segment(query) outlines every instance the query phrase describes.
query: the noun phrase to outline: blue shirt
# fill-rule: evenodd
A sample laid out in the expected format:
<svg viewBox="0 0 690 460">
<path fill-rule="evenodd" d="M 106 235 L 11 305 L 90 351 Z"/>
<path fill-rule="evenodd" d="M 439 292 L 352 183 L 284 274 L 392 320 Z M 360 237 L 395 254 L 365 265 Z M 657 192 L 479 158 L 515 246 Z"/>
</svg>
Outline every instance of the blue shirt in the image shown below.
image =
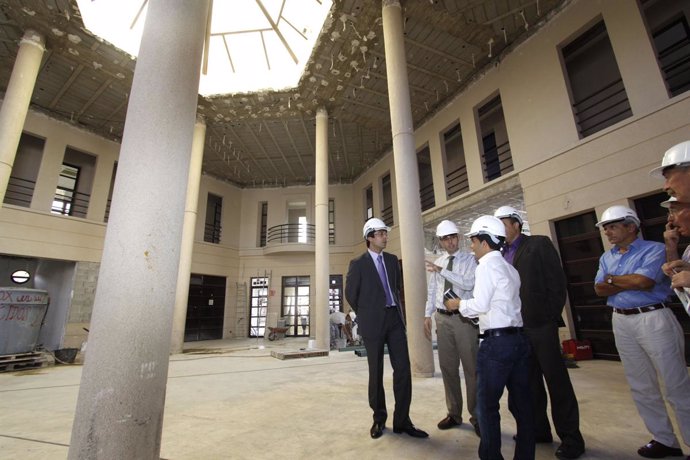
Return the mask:
<svg viewBox="0 0 690 460">
<path fill-rule="evenodd" d="M 664 244 L 645 240 L 638 238 L 628 247 L 628 251 L 622 255 L 619 251 L 619 247 L 615 246 L 601 256 L 595 282 L 600 283 L 604 282 L 604 276 L 608 274 L 616 276 L 620 275 L 635 274 L 642 275 L 655 281 L 654 287 L 650 291 L 634 290 L 626 290 L 607 298 L 607 305 L 618 308 L 630 308 L 644 306 L 664 302 L 671 294 L 670 282 L 661 269 L 662 264 L 666 261 L 665 249 Z"/>
</svg>

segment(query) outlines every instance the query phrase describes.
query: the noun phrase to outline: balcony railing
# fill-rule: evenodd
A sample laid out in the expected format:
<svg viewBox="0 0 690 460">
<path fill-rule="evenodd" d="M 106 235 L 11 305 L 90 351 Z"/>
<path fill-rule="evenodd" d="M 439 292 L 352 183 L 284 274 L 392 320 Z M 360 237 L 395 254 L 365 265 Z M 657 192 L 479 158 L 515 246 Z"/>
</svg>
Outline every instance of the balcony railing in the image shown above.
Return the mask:
<svg viewBox="0 0 690 460">
<path fill-rule="evenodd" d="M 469 190 L 469 186 L 466 165 L 463 165 L 447 174 L 446 175 L 446 185 L 448 198 L 452 198 Z"/>
<path fill-rule="evenodd" d="M 315 238 L 315 225 L 311 224 L 281 224 L 283 225 L 274 226 L 269 228 L 267 234 L 267 245 L 275 244 L 294 243 L 314 244 Z"/>
<path fill-rule="evenodd" d="M 54 196 L 53 203 L 51 209 L 52 213 L 84 218 L 86 217 L 90 200 L 90 194 L 87 194 L 70 190 L 58 188 L 61 192 L 57 192 Z"/>
<path fill-rule="evenodd" d="M 10 176 L 4 199 L 4 203 L 9 204 L 26 207 L 30 207 L 36 182 L 29 180 L 14 176 Z"/>
<path fill-rule="evenodd" d="M 628 117 L 632 116 L 632 112 L 625 88 L 622 79 L 617 79 L 601 89 L 574 103 L 573 107 L 578 127 L 582 137 L 586 137 L 618 122 Z"/>
</svg>

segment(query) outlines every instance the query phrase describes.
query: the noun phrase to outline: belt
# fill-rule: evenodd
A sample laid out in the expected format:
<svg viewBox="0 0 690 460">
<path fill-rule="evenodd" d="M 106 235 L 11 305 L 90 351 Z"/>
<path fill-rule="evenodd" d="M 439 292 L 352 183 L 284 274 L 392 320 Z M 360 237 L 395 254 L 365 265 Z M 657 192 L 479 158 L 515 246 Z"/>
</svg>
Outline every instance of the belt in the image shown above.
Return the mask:
<svg viewBox="0 0 690 460">
<path fill-rule="evenodd" d="M 449 316 L 458 315 L 460 314 L 459 310 L 452 310 L 454 311 L 438 309 L 436 311 L 441 314 L 444 315 Z"/>
<path fill-rule="evenodd" d="M 502 328 L 498 328 L 490 329 L 486 330 L 478 336 L 478 337 L 483 339 L 489 337 L 501 336 L 508 335 L 513 335 L 522 332 L 523 328 L 521 327 L 506 327 Z"/>
<path fill-rule="evenodd" d="M 626 315 L 630 315 L 648 312 L 666 308 L 666 305 L 663 303 L 659 303 L 655 304 L 639 307 L 625 308 L 619 308 L 613 307 L 613 311 L 620 314 Z"/>
</svg>

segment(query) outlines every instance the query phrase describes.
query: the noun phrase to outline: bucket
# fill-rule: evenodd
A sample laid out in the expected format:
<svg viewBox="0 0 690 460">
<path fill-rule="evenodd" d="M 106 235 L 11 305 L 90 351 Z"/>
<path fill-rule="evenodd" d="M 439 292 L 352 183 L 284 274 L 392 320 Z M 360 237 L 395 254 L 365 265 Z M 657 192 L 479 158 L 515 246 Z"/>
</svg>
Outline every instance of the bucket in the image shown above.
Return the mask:
<svg viewBox="0 0 690 460">
<path fill-rule="evenodd" d="M 66 348 L 54 350 L 54 355 L 57 362 L 63 364 L 73 364 L 75 360 L 77 353 L 80 350 L 77 348 Z"/>
<path fill-rule="evenodd" d="M 36 348 L 41 327 L 49 302 L 48 292 L 44 290 L 8 287 L 0 287 L 0 355 L 4 355 L 31 352 Z"/>
<path fill-rule="evenodd" d="M 308 341 L 308 349 L 314 349 L 316 344 L 316 341 L 312 339 L 311 339 L 309 340 Z"/>
</svg>

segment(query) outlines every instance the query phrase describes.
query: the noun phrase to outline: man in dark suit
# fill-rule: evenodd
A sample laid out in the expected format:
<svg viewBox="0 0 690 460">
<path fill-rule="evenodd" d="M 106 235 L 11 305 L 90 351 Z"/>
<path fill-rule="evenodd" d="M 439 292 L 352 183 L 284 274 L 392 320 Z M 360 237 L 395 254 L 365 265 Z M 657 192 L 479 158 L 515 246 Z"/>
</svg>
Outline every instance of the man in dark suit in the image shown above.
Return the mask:
<svg viewBox="0 0 690 460">
<path fill-rule="evenodd" d="M 382 435 L 387 417 L 385 394 L 383 385 L 384 345 L 387 345 L 393 372 L 393 388 L 395 399 L 395 408 L 393 420 L 394 433 L 406 433 L 412 437 L 425 438 L 429 435 L 414 426 L 409 417 L 412 390 L 410 365 L 405 326 L 400 301 L 401 275 L 397 256 L 382 251 L 386 248 L 389 228 L 379 218 L 371 218 L 364 224 L 363 233 L 368 249 L 363 255 L 351 261 L 346 279 L 345 294 L 347 300 L 357 315 L 359 333 L 363 338 L 366 351 L 369 370 L 369 384 L 368 388 L 369 404 L 373 411 L 373 424 L 370 430 L 371 437 L 375 439 Z"/>
<path fill-rule="evenodd" d="M 551 443 L 553 439 L 547 413 L 547 400 L 544 384 L 545 379 L 551 404 L 551 413 L 555 430 L 562 442 L 554 455 L 560 459 L 576 459 L 584 453 L 585 444 L 579 428 L 579 406 L 561 352 L 558 329 L 566 297 L 566 280 L 557 251 L 548 237 L 522 235 L 523 220 L 519 212 L 510 206 L 502 206 L 493 214 L 503 221 L 506 231 L 506 245 L 503 257 L 517 269 L 521 280 L 520 294 L 525 332 L 531 343 L 533 350 L 530 383 L 534 405 L 536 442 Z"/>
</svg>

